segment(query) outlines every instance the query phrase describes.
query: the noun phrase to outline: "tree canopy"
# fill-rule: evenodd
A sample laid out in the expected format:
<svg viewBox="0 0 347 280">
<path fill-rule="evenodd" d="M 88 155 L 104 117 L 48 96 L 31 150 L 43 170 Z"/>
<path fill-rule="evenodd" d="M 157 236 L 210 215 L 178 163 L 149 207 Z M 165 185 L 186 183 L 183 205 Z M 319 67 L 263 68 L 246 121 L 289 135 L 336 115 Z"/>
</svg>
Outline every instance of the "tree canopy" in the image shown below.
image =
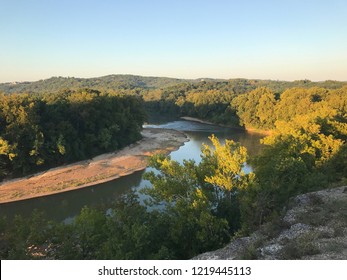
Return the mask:
<svg viewBox="0 0 347 280">
<path fill-rule="evenodd" d="M 254 158 L 248 159 L 246 149 L 239 144 L 228 140 L 222 145 L 216 137 L 210 136 L 212 146 L 202 145 L 200 163 L 187 159 L 180 163 L 162 155 L 151 157 L 149 164 L 154 170 L 144 176 L 153 185 L 143 190 L 147 197 L 145 204 L 141 204 L 136 193 L 132 193 L 122 198 L 106 213 L 99 209 L 84 208 L 71 224 L 50 223 L 39 213 L 35 212 L 29 221 L 18 217 L 11 222 L 0 219 L 0 258 L 111 259 L 186 259 L 203 252 L 220 248 L 236 235 L 248 234 L 279 215 L 293 196 L 299 194 L 341 184 L 346 181 L 347 167 L 347 88 L 340 83 L 330 82 L 319 84 L 304 80 L 288 84 L 239 79 L 230 81 L 208 81 L 187 82 L 164 88 L 129 91 L 127 96 L 95 90 L 70 90 L 55 94 L 30 95 L 26 94 L 2 95 L 0 101 L 0 166 L 2 175 L 30 172 L 40 167 L 91 156 L 96 153 L 118 148 L 138 139 L 145 112 L 141 107 L 142 97 L 147 110 L 193 116 L 231 125 L 270 130 L 271 134 L 263 140 L 264 150 Z M 253 168 L 253 172 L 247 174 L 242 170 L 246 160 Z"/>
<path fill-rule="evenodd" d="M 16 176 L 30 173 L 41 169 L 91 157 L 101 153 L 118 149 L 142 138 L 140 133 L 145 117 L 141 100 L 134 96 L 114 95 L 89 89 L 69 90 L 54 94 L 31 95 L 27 94 L 0 95 L 0 176 Z"/>
</svg>

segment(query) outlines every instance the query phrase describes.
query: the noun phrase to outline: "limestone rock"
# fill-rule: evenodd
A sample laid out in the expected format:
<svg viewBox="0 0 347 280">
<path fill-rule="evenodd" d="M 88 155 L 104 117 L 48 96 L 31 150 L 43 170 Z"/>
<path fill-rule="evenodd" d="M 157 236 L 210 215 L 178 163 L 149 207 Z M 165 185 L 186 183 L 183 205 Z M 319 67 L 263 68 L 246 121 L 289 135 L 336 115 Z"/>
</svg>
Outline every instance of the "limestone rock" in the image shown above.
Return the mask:
<svg viewBox="0 0 347 280">
<path fill-rule="evenodd" d="M 197 256 L 193 259 L 206 260 L 210 260 L 253 259 L 340 259 L 347 260 L 347 187 L 340 187 L 305 194 L 294 197 L 289 204 L 287 211 L 281 219 L 281 225 L 284 225 L 275 234 L 267 232 L 267 229 L 271 228 L 271 224 L 263 225 L 261 229 L 255 232 L 249 237 L 237 238 L 223 248 L 212 252 L 208 252 Z"/>
</svg>

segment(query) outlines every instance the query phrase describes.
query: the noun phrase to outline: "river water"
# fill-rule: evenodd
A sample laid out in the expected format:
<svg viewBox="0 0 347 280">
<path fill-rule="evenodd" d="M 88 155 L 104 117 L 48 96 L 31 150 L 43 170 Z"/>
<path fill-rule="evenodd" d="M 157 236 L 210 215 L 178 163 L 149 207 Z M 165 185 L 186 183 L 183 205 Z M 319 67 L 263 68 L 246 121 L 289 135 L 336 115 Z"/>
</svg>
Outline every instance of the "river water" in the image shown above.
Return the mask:
<svg viewBox="0 0 347 280">
<path fill-rule="evenodd" d="M 116 199 L 132 190 L 137 190 L 149 185 L 149 182 L 143 179 L 142 176 L 146 170 L 132 174 L 112 181 L 85 188 L 49 196 L 4 204 L 0 204 L 0 216 L 6 215 L 10 218 L 17 214 L 28 217 L 35 208 L 40 211 L 44 211 L 48 219 L 59 221 L 68 221 L 78 214 L 84 205 L 105 209 L 109 208 Z M 164 122 L 156 122 L 151 119 L 151 125 L 146 125 L 149 127 L 156 127 L 173 129 L 182 131 L 189 137 L 189 142 L 187 142 L 177 150 L 170 154 L 172 159 L 182 162 L 183 159 L 193 159 L 199 163 L 200 157 L 200 148 L 203 143 L 210 144 L 208 137 L 212 134 L 216 135 L 222 142 L 226 139 L 231 139 L 239 142 L 246 147 L 250 156 L 257 154 L 261 149 L 260 140 L 262 136 L 258 134 L 250 133 L 240 130 L 227 128 L 195 122 L 183 120 L 179 120 Z M 244 170 L 249 171 L 251 168 L 247 165 Z"/>
</svg>

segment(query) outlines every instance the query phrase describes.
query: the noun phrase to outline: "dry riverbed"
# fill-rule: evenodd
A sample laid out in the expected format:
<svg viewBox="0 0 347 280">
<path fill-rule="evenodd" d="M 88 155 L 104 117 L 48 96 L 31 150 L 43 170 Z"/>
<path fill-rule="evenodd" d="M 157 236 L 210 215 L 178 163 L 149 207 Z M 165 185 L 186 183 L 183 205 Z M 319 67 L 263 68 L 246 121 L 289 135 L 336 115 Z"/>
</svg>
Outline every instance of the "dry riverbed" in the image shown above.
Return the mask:
<svg viewBox="0 0 347 280">
<path fill-rule="evenodd" d="M 148 157 L 155 154 L 161 153 L 168 154 L 172 151 L 177 150 L 184 142 L 188 141 L 187 137 L 181 132 L 167 129 L 151 128 L 145 128 L 142 133 L 143 139 L 119 151 L 111 153 L 99 155 L 90 160 L 86 160 L 55 168 L 23 178 L 6 181 L 0 184 L 0 203 L 22 200 L 37 197 L 73 190 L 97 184 L 108 181 L 131 174 L 137 171 L 145 169 L 148 163 Z"/>
</svg>

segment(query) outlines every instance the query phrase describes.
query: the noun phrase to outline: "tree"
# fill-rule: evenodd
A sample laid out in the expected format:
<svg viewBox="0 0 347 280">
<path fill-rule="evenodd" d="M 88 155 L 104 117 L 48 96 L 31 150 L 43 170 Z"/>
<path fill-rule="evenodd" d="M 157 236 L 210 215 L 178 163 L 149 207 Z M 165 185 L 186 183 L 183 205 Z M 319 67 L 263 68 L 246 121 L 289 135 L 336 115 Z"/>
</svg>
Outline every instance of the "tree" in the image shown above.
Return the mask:
<svg viewBox="0 0 347 280">
<path fill-rule="evenodd" d="M 232 108 L 235 108 L 239 117 L 241 122 L 240 124 L 245 126 L 247 128 L 271 128 L 274 121 L 273 116 L 274 107 L 276 104 L 275 96 L 273 92 L 269 89 L 265 87 L 261 87 L 256 89 L 242 95 L 237 96 L 231 103 Z"/>
<path fill-rule="evenodd" d="M 247 152 L 246 148 L 231 140 L 226 140 L 224 146 L 219 142 L 218 138 L 213 135 L 209 137 L 214 147 L 213 151 L 207 144 L 203 145 L 202 152 L 202 159 L 201 166 L 207 174 L 205 178 L 206 182 L 218 187 L 224 191 L 230 193 L 236 189 L 241 189 L 247 187 L 248 180 L 251 174 L 246 175 L 242 169 L 247 160 Z"/>
<path fill-rule="evenodd" d="M 90 89 L 81 89 L 77 90 L 66 90 L 52 94 L 41 94 L 33 95 L 23 94 L 1 95 L 0 106 L 0 176 L 19 176 L 62 164 L 91 157 L 101 153 L 113 151 L 140 139 L 142 126 L 145 116 L 141 99 L 135 96 L 127 96 L 98 91 Z"/>
<path fill-rule="evenodd" d="M 144 193 L 150 196 L 147 202 L 150 206 L 162 209 L 162 214 L 167 222 L 170 248 L 178 248 L 178 257 L 186 257 L 222 246 L 229 238 L 231 234 L 238 230 L 240 226 L 239 195 L 252 179 L 253 174 L 245 174 L 242 169 L 247 157 L 246 149 L 231 141 L 227 140 L 225 145 L 221 145 L 217 137 L 210 136 L 213 148 L 206 145 L 202 147 L 201 161 L 198 165 L 192 160 L 184 160 L 182 164 L 161 155 L 153 156 L 150 161 L 150 166 L 156 168 L 159 172 L 152 171 L 145 174 L 145 178 L 149 180 L 153 186 L 145 189 Z M 187 255 L 182 255 L 183 251 Z"/>
<path fill-rule="evenodd" d="M 276 129 L 272 134 L 264 139 L 263 142 L 266 146 L 262 153 L 251 161 L 256 177 L 254 188 L 249 188 L 244 198 L 241 208 L 244 226 L 253 229 L 260 225 L 274 213 L 279 212 L 288 201 L 290 197 L 311 191 L 315 191 L 328 186 L 330 182 L 335 182 L 344 177 L 340 172 L 341 168 L 346 157 L 345 150 L 345 142 L 340 136 L 341 132 L 336 128 L 337 122 L 333 113 L 329 110 L 321 110 L 305 115 L 297 115 L 290 122 L 278 121 L 275 123 Z"/>
</svg>

